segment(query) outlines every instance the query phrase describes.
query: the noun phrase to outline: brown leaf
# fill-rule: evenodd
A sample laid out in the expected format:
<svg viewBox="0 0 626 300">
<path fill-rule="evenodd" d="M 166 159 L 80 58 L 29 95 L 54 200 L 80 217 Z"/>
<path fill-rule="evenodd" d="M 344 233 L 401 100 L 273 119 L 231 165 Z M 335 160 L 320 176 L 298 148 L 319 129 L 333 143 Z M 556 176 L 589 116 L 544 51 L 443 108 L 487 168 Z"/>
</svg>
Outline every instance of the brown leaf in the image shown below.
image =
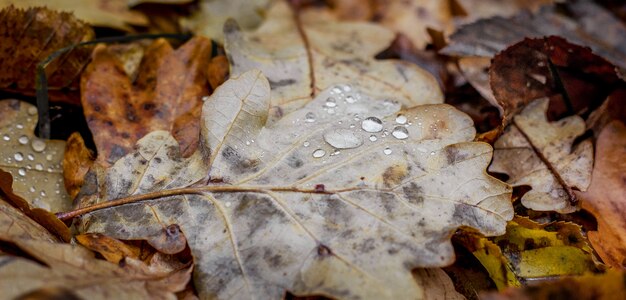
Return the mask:
<svg viewBox="0 0 626 300">
<path fill-rule="evenodd" d="M 510 18 L 496 17 L 482 20 L 461 27 L 450 37 L 451 43 L 441 51 L 445 54 L 457 56 L 477 56 L 492 57 L 509 46 L 525 38 L 539 38 L 552 35 L 562 37 L 575 44 L 591 47 L 594 52 L 621 68 L 623 74 L 626 67 L 626 26 L 616 18 L 610 12 L 588 0 L 579 0 L 575 1 L 568 1 L 561 5 L 545 7 L 535 14 L 522 12 Z"/>
<path fill-rule="evenodd" d="M 69 13 L 52 11 L 46 8 L 30 8 L 26 10 L 17 9 L 12 6 L 7 7 L 0 1 L 0 7 L 5 7 L 0 13 L 0 59 L 3 65 L 3 70 L 0 74 L 0 88 L 30 95 L 35 95 L 36 65 L 59 49 L 93 39 L 94 33 L 90 26 L 79 20 Z M 78 90 L 78 75 L 88 62 L 92 47 L 79 47 L 65 53 L 48 64 L 45 71 L 48 78 L 49 89 L 53 100 L 58 99 L 77 103 L 78 98 L 64 95 L 59 96 L 59 90 L 63 88 Z"/>
<path fill-rule="evenodd" d="M 144 26 L 148 25 L 147 17 L 139 12 L 130 10 L 128 4 L 128 0 L 81 0 L 79 5 L 75 0 L 57 0 L 53 1 L 41 0 L 0 0 L 0 7 L 6 7 L 10 5 L 20 8 L 40 7 L 44 6 L 51 10 L 71 12 L 78 18 L 94 26 L 107 27 L 128 31 L 134 31 L 130 25 L 137 26 Z"/>
<path fill-rule="evenodd" d="M 3 262 L 0 266 L 0 288 L 3 292 L 3 296 L 12 299 L 25 294 L 59 287 L 69 291 L 77 297 L 84 299 L 176 299 L 174 293 L 183 290 L 190 278 L 192 267 L 188 265 L 168 272 L 155 272 L 140 261 L 127 258 L 122 266 L 105 261 L 96 259 L 92 252 L 78 245 L 60 244 L 28 239 L 8 238 L 1 236 L 2 240 L 12 243 L 33 257 L 36 261 L 14 256 L 2 256 Z"/>
<path fill-rule="evenodd" d="M 615 72 L 615 66 L 602 58 L 592 53 L 590 49 L 572 44 L 559 37 L 550 37 L 541 39 L 526 39 L 506 49 L 494 57 L 490 70 L 490 84 L 494 95 L 504 112 L 504 123 L 508 124 L 513 116 L 532 100 L 545 97 L 553 98 L 548 113 L 548 120 L 557 120 L 567 115 L 578 114 L 589 112 L 599 106 L 614 89 L 623 82 Z"/>
<path fill-rule="evenodd" d="M 85 247 L 91 250 L 99 253 L 108 261 L 117 264 L 124 259 L 127 258 L 139 259 L 140 250 L 132 247 L 116 239 L 100 234 L 82 234 L 75 236 L 76 241 Z"/>
<path fill-rule="evenodd" d="M 212 58 L 208 65 L 207 74 L 208 80 L 212 89 L 214 90 L 228 79 L 229 73 L 229 63 L 227 57 L 224 55 L 219 55 Z"/>
<path fill-rule="evenodd" d="M 604 128 L 606 126 L 614 120 L 619 120 L 626 123 L 626 105 L 623 104 L 626 103 L 626 87 L 621 87 L 610 94 L 600 107 L 590 114 L 587 120 L 587 128 L 593 130 L 594 136 L 597 138 Z"/>
<path fill-rule="evenodd" d="M 532 189 L 522 196 L 521 201 L 524 206 L 534 210 L 543 211 L 554 210 L 563 213 L 568 213 L 576 210 L 577 201 L 573 191 L 574 187 L 584 192 L 589 185 L 593 163 L 593 147 L 590 140 L 586 140 L 575 146 L 573 144 L 575 139 L 584 133 L 585 129 L 584 121 L 578 116 L 571 116 L 555 122 L 548 122 L 546 115 L 548 107 L 548 100 L 544 98 L 532 102 L 519 114 L 515 116 L 512 123 L 494 145 L 494 158 L 489 170 L 493 172 L 504 173 L 509 176 L 508 183 L 514 186 L 529 185 Z"/>
<path fill-rule="evenodd" d="M 199 115 L 203 96 L 209 95 L 209 84 L 204 76 L 211 53 L 211 42 L 207 39 L 197 36 L 176 50 L 172 50 L 170 45 L 164 40 L 157 40 L 146 49 L 135 79 L 126 70 L 127 60 L 121 60 L 115 52 L 115 48 L 100 45 L 94 50 L 93 61 L 82 75 L 81 88 L 83 107 L 88 124 L 93 134 L 98 153 L 98 162 L 107 165 L 111 164 L 128 152 L 139 138 L 154 130 L 169 130 L 179 142 L 183 155 L 187 156 L 196 150 L 199 134 Z"/>
<path fill-rule="evenodd" d="M 589 232 L 589 240 L 605 263 L 616 268 L 626 268 L 626 159 L 626 126 L 621 121 L 612 121 L 601 131 L 596 143 L 596 159 L 591 180 L 591 184 L 587 192 L 579 194 L 584 208 L 594 214 L 598 223 L 598 230 Z"/>
<path fill-rule="evenodd" d="M 92 165 L 95 158 L 93 153 L 85 145 L 83 138 L 79 133 L 75 132 L 67 139 L 63 163 L 63 173 L 65 189 L 66 189 L 71 199 L 74 199 L 80 190 L 84 181 L 85 176 Z"/>
</svg>

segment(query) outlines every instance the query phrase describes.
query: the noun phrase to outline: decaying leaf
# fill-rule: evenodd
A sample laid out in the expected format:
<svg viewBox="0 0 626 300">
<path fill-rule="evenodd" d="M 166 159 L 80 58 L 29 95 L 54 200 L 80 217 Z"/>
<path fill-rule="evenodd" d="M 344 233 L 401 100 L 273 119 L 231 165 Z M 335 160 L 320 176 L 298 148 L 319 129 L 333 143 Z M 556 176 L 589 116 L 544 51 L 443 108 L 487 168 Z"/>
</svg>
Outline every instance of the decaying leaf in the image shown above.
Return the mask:
<svg viewBox="0 0 626 300">
<path fill-rule="evenodd" d="M 544 98 L 532 102 L 519 114 L 513 118 L 513 124 L 506 128 L 503 134 L 494 145 L 494 159 L 488 170 L 492 172 L 504 173 L 509 176 L 508 183 L 514 186 L 529 185 L 532 189 L 523 195 L 521 199 L 523 205 L 528 208 L 539 211 L 556 211 L 564 213 L 576 211 L 576 198 L 573 192 L 574 188 L 585 192 L 590 183 L 593 160 L 593 146 L 590 140 L 583 141 L 576 146 L 573 145 L 574 140 L 585 132 L 585 122 L 578 116 L 571 116 L 555 122 L 548 122 L 545 114 L 548 107 L 548 100 Z"/>
<path fill-rule="evenodd" d="M 573 223 L 561 222 L 556 222 L 545 224 L 539 224 L 523 217 L 516 217 L 507 224 L 506 234 L 489 239 L 473 233 L 465 233 L 458 239 L 483 265 L 500 291 L 507 287 L 518 287 L 527 281 L 534 279 L 548 278 L 552 276 L 567 275 L 580 275 L 586 272 L 596 272 L 601 269 L 593 256 L 593 251 L 587 243 L 580 226 Z"/>
<path fill-rule="evenodd" d="M 528 103 L 538 98 L 547 97 L 551 98 L 548 116 L 549 120 L 556 120 L 568 115 L 586 113 L 598 107 L 614 89 L 623 83 L 616 73 L 616 67 L 603 58 L 596 55 L 588 48 L 573 44 L 559 37 L 550 36 L 545 38 L 535 39 L 525 39 L 501 52 L 494 57 L 489 71 L 490 85 L 494 95 L 503 109 L 505 124 Z"/>
<path fill-rule="evenodd" d="M 541 300 L 566 299 L 591 300 L 610 300 L 617 299 L 626 293 L 626 284 L 624 271 L 610 270 L 603 274 L 586 274 L 582 276 L 570 277 L 564 277 L 557 280 L 515 289 L 508 289 L 499 294 L 495 293 L 486 293 L 482 295 L 481 299 L 490 300 Z"/>
<path fill-rule="evenodd" d="M 117 264 L 126 258 L 139 259 L 140 250 L 139 249 L 132 247 L 116 239 L 100 234 L 83 234 L 75 236 L 76 241 L 85 247 L 100 254 L 108 261 Z"/>
<path fill-rule="evenodd" d="M 132 31 L 131 25 L 136 26 L 144 26 L 148 25 L 148 20 L 141 12 L 129 10 L 127 0 L 81 0 L 79 6 L 75 0 L 57 0 L 53 1 L 41 0 L 0 0 L 0 9 L 12 5 L 18 8 L 45 7 L 52 10 L 59 11 L 71 12 L 78 18 L 94 26 L 109 27 L 121 30 Z"/>
<path fill-rule="evenodd" d="M 176 299 L 174 293 L 184 289 L 191 276 L 191 265 L 168 273 L 154 273 L 142 262 L 126 258 L 124 267 L 102 260 L 96 259 L 91 251 L 76 245 L 52 243 L 44 241 L 14 238 L 8 239 L 2 236 L 2 241 L 11 242 L 37 260 L 33 261 L 28 259 L 9 255 L 0 256 L 0 288 L 3 292 L 3 297 L 12 299 L 32 293 L 57 289 L 67 291 L 63 299 L 75 298 L 88 299 Z"/>
<path fill-rule="evenodd" d="M 597 146 L 596 158 L 591 180 L 591 184 L 587 192 L 579 194 L 584 208 L 594 214 L 598 223 L 598 231 L 588 232 L 589 240 L 605 263 L 616 268 L 626 268 L 626 218 L 624 214 L 626 210 L 626 187 L 624 177 L 626 173 L 626 164 L 624 160 L 626 153 L 626 128 L 622 122 L 614 121 L 606 126 L 597 139 Z"/>
<path fill-rule="evenodd" d="M 610 123 L 615 120 L 626 122 L 626 105 L 622 105 L 626 102 L 626 86 L 622 86 L 611 93 L 602 104 L 602 105 L 590 114 L 586 121 L 587 128 L 593 131 L 596 140 L 605 127 Z"/>
<path fill-rule="evenodd" d="M 199 3 L 199 8 L 188 18 L 181 19 L 180 23 L 182 27 L 195 33 L 217 41 L 223 43 L 224 39 L 223 28 L 225 22 L 231 18 L 235 20 L 245 29 L 253 29 L 260 25 L 263 21 L 263 15 L 268 6 L 272 2 L 269 0 L 231 0 L 227 1 L 201 0 Z"/>
<path fill-rule="evenodd" d="M 279 1 L 268 12 L 267 21 L 253 32 L 242 32 L 235 22 L 226 22 L 225 27 L 225 47 L 231 66 L 231 75 L 238 75 L 252 69 L 260 69 L 269 80 L 272 91 L 270 122 L 274 122 L 284 115 L 301 107 L 322 91 L 339 82 L 344 83 L 359 84 L 365 93 L 378 98 L 400 101 L 407 107 L 423 104 L 443 103 L 443 98 L 436 81 L 429 73 L 410 63 L 394 60 L 375 61 L 373 56 L 385 49 L 394 39 L 394 32 L 372 23 L 356 22 L 338 22 L 329 14 L 314 10 L 306 10 L 298 14 L 298 23 L 293 13 L 285 2 Z"/>
<path fill-rule="evenodd" d="M 473 227 L 488 235 L 502 234 L 507 220 L 513 217 L 509 186 L 486 174 L 485 168 L 490 160 L 491 148 L 488 144 L 472 142 L 475 132 L 470 118 L 448 105 L 426 105 L 401 112 L 398 102 L 376 100 L 361 90 L 361 86 L 341 84 L 320 92 L 316 99 L 272 125 L 265 127 L 270 103 L 270 84 L 259 71 L 254 70 L 234 77 L 219 87 L 203 106 L 202 149 L 187 159 L 181 157 L 175 140 L 166 131 L 153 132 L 139 141 L 134 151 L 119 160 L 108 170 L 95 173 L 90 188 L 84 188 L 83 206 L 95 202 L 106 205 L 108 201 L 133 195 L 145 199 L 160 197 L 152 201 L 135 203 L 94 211 L 80 220 L 81 232 L 99 232 L 121 239 L 146 239 L 160 251 L 175 245 L 184 232 L 195 261 L 195 285 L 202 298 L 278 298 L 287 290 L 299 295 L 318 294 L 346 299 L 365 298 L 423 298 L 423 289 L 415 284 L 410 271 L 416 267 L 444 266 L 453 260 L 453 250 L 448 238 L 459 225 Z M 328 102 L 331 95 L 338 101 Z"/>
<path fill-rule="evenodd" d="M 91 40 L 94 36 L 94 32 L 89 26 L 68 13 L 57 12 L 42 8 L 31 8 L 26 11 L 9 6 L 0 11 L 0 61 L 2 61 L 2 72 L 0 72 L 0 88 L 33 95 L 35 91 L 36 68 L 38 63 L 45 59 L 55 51 L 68 46 Z M 88 62 L 91 48 L 87 47 L 81 47 L 68 52 L 50 63 L 46 68 L 49 90 L 54 93 L 58 93 L 61 88 L 78 89 L 78 75 Z M 0 7 L 6 6 L 0 0 Z M 52 94 L 52 99 L 60 98 Z"/>
<path fill-rule="evenodd" d="M 450 38 L 451 43 L 440 52 L 448 55 L 461 56 L 477 56 L 492 57 L 509 46 L 525 38 L 540 38 L 544 36 L 559 36 L 575 44 L 591 47 L 595 53 L 605 58 L 622 69 L 622 75 L 626 67 L 626 26 L 608 11 L 591 1 L 587 0 L 579 0 L 575 1 L 569 1 L 559 6 L 548 6 L 544 7 L 534 14 L 522 12 L 510 18 L 500 17 L 485 19 L 460 27 Z"/>
<path fill-rule="evenodd" d="M 135 142 L 149 132 L 155 130 L 169 130 L 179 142 L 184 155 L 187 156 L 196 150 L 199 134 L 199 116 L 203 96 L 209 95 L 209 83 L 204 75 L 211 55 L 211 41 L 201 37 L 195 37 L 174 51 L 169 43 L 162 39 L 157 40 L 146 49 L 135 77 L 128 73 L 124 63 L 114 51 L 115 48 L 101 45 L 94 50 L 93 61 L 82 74 L 81 89 L 83 108 L 99 154 L 97 159 L 98 163 L 109 165 L 130 151 Z"/>
<path fill-rule="evenodd" d="M 86 146 L 82 137 L 79 133 L 75 132 L 67 139 L 63 163 L 63 168 L 64 186 L 71 199 L 74 199 L 80 190 L 84 181 L 85 176 L 95 160 L 94 154 Z"/>
<path fill-rule="evenodd" d="M 37 108 L 30 104 L 16 100 L 1 100 L 0 105 L 0 156 L 0 168 L 10 173 L 14 180 L 12 188 L 14 193 L 24 199 L 33 207 L 45 209 L 52 212 L 64 211 L 70 209 L 72 204 L 64 188 L 62 169 L 62 163 L 65 145 L 65 141 L 55 140 L 44 140 L 35 136 L 34 132 L 37 121 Z"/>
</svg>

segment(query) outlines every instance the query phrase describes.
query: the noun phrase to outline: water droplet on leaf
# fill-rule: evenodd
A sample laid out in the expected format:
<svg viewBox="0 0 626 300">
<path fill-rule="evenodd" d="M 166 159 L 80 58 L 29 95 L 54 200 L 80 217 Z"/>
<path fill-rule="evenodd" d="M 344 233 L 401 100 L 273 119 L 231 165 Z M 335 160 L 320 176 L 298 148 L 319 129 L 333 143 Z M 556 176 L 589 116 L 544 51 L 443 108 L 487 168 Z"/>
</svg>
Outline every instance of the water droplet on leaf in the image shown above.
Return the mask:
<svg viewBox="0 0 626 300">
<path fill-rule="evenodd" d="M 29 115 L 33 115 L 37 114 L 37 108 L 33 106 L 34 107 L 29 107 L 27 111 Z"/>
<path fill-rule="evenodd" d="M 23 145 L 27 144 L 29 142 L 29 138 L 27 136 L 23 135 L 18 138 L 18 142 Z"/>
<path fill-rule="evenodd" d="M 392 134 L 393 136 L 398 139 L 404 139 L 408 138 L 408 131 L 405 127 L 399 126 L 397 126 L 393 129 Z"/>
<path fill-rule="evenodd" d="M 377 137 L 375 135 L 371 135 L 369 138 L 369 140 L 373 142 L 377 141 Z"/>
<path fill-rule="evenodd" d="M 314 158 L 320 158 L 324 156 L 325 156 L 326 152 L 325 151 L 321 149 L 318 149 L 314 151 L 312 155 L 313 155 Z"/>
<path fill-rule="evenodd" d="M 40 152 L 44 151 L 46 147 L 46 143 L 42 140 L 36 138 L 32 140 L 31 146 L 35 152 Z"/>
<path fill-rule="evenodd" d="M 22 153 L 18 152 L 14 154 L 14 159 L 19 162 L 22 161 L 23 161 L 24 157 L 23 157 Z"/>
<path fill-rule="evenodd" d="M 326 99 L 325 107 L 326 105 L 326 107 L 333 108 L 337 106 L 336 101 L 333 97 L 330 97 Z"/>
<path fill-rule="evenodd" d="M 355 134 L 352 130 L 344 129 L 335 129 L 330 131 L 329 131 L 324 134 L 324 140 L 329 144 L 334 147 L 338 149 L 345 149 L 354 148 L 358 147 L 364 143 L 361 137 Z"/>
<path fill-rule="evenodd" d="M 315 122 L 315 118 L 316 118 L 315 114 L 312 112 L 308 112 L 305 116 L 305 120 L 308 124 L 309 123 Z"/>
<path fill-rule="evenodd" d="M 399 124 L 405 124 L 407 121 L 407 117 L 403 115 L 399 115 L 397 116 L 395 121 Z"/>
<path fill-rule="evenodd" d="M 392 150 L 388 147 L 384 149 L 383 152 L 385 155 L 390 155 L 392 152 Z"/>
<path fill-rule="evenodd" d="M 367 132 L 380 132 L 383 128 L 382 121 L 379 119 L 375 117 L 369 117 L 365 119 L 364 119 L 361 124 L 362 129 L 366 131 Z"/>
</svg>

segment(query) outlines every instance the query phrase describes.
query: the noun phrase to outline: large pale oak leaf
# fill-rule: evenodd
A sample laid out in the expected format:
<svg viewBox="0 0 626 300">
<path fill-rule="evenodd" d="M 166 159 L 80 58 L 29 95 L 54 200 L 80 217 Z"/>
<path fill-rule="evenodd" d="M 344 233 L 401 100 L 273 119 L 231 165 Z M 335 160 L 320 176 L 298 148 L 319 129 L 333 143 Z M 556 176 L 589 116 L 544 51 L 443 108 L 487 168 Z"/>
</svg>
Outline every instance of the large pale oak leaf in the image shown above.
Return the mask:
<svg viewBox="0 0 626 300">
<path fill-rule="evenodd" d="M 156 131 L 140 140 L 133 151 L 106 170 L 94 171 L 82 190 L 83 205 L 139 197 L 145 200 L 93 211 L 81 218 L 79 229 L 83 232 L 98 232 L 124 239 L 145 239 L 161 251 L 174 251 L 184 234 L 195 259 L 194 280 L 201 298 L 238 299 L 279 298 L 288 290 L 298 295 L 317 294 L 346 299 L 402 299 L 425 298 L 424 289 L 417 284 L 411 273 L 412 268 L 444 266 L 455 259 L 449 237 L 459 226 L 470 226 L 487 235 L 504 234 L 506 221 L 512 219 L 511 190 L 509 186 L 486 174 L 485 169 L 491 159 L 492 150 L 489 144 L 473 142 L 475 131 L 470 117 L 448 105 L 425 105 L 401 112 L 398 102 L 375 100 L 359 86 L 351 86 L 349 93 L 340 85 L 324 90 L 310 103 L 273 124 L 266 125 L 270 103 L 270 85 L 261 72 L 255 70 L 233 77 L 218 88 L 203 107 L 201 149 L 189 158 L 181 158 L 177 142 L 167 132 Z M 340 95 L 355 97 L 351 100 L 328 102 L 327 97 Z"/>
</svg>

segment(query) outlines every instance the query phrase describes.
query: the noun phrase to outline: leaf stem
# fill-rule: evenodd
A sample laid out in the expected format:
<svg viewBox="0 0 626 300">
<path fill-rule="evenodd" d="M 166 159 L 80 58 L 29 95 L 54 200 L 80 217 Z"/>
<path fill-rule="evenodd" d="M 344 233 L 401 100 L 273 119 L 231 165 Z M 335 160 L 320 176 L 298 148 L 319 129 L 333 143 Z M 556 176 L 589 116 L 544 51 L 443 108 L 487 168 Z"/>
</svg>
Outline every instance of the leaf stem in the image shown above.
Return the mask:
<svg viewBox="0 0 626 300">
<path fill-rule="evenodd" d="M 272 188 L 254 187 L 242 187 L 221 185 L 219 186 L 190 187 L 159 191 L 137 195 L 133 195 L 126 197 L 99 203 L 83 207 L 71 211 L 55 213 L 56 217 L 63 221 L 67 221 L 79 216 L 100 210 L 143 201 L 184 194 L 202 194 L 206 192 L 217 193 L 240 192 L 255 192 L 259 193 L 278 192 L 293 192 L 302 193 L 331 194 L 355 190 L 356 188 L 333 191 L 327 191 L 323 189 L 301 189 L 290 187 L 276 187 Z"/>
</svg>

